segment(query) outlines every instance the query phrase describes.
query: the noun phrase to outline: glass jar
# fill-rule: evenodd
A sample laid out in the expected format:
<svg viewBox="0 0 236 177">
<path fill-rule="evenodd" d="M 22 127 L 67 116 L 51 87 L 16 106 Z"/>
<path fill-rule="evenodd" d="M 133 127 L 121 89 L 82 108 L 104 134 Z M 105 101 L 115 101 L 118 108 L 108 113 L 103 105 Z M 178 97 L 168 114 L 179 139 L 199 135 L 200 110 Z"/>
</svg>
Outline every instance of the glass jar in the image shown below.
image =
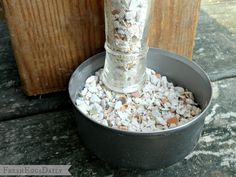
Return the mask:
<svg viewBox="0 0 236 177">
<path fill-rule="evenodd" d="M 148 49 L 147 40 L 148 32 L 150 21 L 150 16 L 153 0 L 105 0 L 105 12 L 106 34 L 106 41 L 105 45 L 106 53 L 106 59 L 104 69 L 102 76 L 102 80 L 107 87 L 117 92 L 128 93 L 136 91 L 142 87 L 146 79 L 146 57 Z"/>
</svg>

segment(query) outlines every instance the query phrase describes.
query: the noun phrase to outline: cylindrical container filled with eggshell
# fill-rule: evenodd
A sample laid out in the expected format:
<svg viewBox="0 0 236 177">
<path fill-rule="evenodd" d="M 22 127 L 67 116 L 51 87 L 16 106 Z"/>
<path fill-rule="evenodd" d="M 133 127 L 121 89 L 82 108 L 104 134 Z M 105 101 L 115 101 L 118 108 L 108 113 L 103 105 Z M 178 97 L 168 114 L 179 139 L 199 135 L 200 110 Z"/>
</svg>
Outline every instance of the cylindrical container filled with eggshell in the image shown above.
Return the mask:
<svg viewBox="0 0 236 177">
<path fill-rule="evenodd" d="M 153 4 L 153 0 L 105 0 L 106 44 L 105 42 L 106 56 L 106 60 L 102 77 L 103 83 L 109 88 L 117 92 L 125 93 L 129 93 L 140 89 L 144 84 L 146 77 L 146 57 L 148 50 L 147 39 L 150 21 L 150 17 L 151 11 Z"/>
<path fill-rule="evenodd" d="M 79 66 L 73 74 L 69 83 L 69 89 L 70 97 L 75 107 L 76 117 L 80 137 L 84 144 L 100 158 L 108 162 L 114 166 L 128 168 L 157 169 L 169 166 L 181 160 L 193 150 L 197 143 L 203 128 L 204 122 L 211 100 L 212 90 L 209 78 L 203 70 L 196 64 L 178 55 L 157 49 L 150 49 L 147 56 L 146 80 L 143 88 L 137 91 L 130 93 L 117 93 L 107 88 L 102 81 L 102 74 L 105 61 L 105 52 L 96 55 L 90 58 Z"/>
</svg>

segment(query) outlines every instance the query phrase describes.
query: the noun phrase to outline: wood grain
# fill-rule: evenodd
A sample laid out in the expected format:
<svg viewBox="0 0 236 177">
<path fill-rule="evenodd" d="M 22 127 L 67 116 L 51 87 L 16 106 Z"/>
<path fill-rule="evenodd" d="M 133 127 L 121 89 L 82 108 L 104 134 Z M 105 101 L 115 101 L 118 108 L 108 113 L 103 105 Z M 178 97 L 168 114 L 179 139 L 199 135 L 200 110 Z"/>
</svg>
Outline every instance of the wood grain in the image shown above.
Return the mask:
<svg viewBox="0 0 236 177">
<path fill-rule="evenodd" d="M 65 90 L 71 73 L 84 59 L 102 50 L 104 43 L 104 30 L 103 7 L 103 1 L 85 0 L 16 0 L 4 0 L 3 3 L 6 10 L 6 15 L 19 70 L 23 87 L 27 95 L 33 95 L 46 93 L 56 91 Z"/>
<path fill-rule="evenodd" d="M 27 95 L 35 95 L 64 90 L 67 88 L 68 80 L 74 69 L 83 61 L 88 57 L 103 50 L 104 40 L 104 12 L 103 1 L 85 0 L 3 0 L 3 3 L 10 32 L 13 46 L 22 83 L 23 89 Z M 181 55 L 191 58 L 194 43 L 194 39 L 197 23 L 200 0 L 195 0 L 191 1 L 187 0 L 156 0 L 155 4 L 153 21 L 152 22 L 152 29 L 150 33 L 150 42 L 151 46 L 162 48 L 176 52 Z"/>
<path fill-rule="evenodd" d="M 150 47 L 151 46 L 168 50 L 189 58 L 190 60 L 192 57 L 194 44 L 196 31 L 197 27 L 200 8 L 200 0 L 155 0 L 154 12 L 153 15 L 151 28 L 149 36 Z"/>
</svg>

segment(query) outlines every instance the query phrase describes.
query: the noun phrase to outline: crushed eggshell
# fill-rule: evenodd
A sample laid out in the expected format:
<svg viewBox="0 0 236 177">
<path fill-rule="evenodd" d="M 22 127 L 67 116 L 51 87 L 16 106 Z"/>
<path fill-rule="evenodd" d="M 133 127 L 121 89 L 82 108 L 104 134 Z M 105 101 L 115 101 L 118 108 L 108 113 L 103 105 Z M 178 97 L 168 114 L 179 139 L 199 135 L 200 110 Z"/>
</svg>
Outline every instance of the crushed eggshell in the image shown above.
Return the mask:
<svg viewBox="0 0 236 177">
<path fill-rule="evenodd" d="M 189 91 L 179 86 L 174 86 L 174 84 L 168 81 L 166 76 L 155 77 L 159 74 L 150 69 L 146 69 L 147 79 L 144 88 L 131 94 L 119 94 L 108 89 L 100 80 L 102 71 L 102 69 L 95 73 L 95 76 L 91 76 L 86 80 L 84 89 L 81 91 L 76 100 L 76 104 L 79 110 L 89 117 L 101 124 L 117 129 L 125 131 L 142 132 L 152 132 L 165 130 L 180 126 L 194 119 L 194 117 L 201 113 L 201 109 L 195 101 L 192 92 Z"/>
</svg>

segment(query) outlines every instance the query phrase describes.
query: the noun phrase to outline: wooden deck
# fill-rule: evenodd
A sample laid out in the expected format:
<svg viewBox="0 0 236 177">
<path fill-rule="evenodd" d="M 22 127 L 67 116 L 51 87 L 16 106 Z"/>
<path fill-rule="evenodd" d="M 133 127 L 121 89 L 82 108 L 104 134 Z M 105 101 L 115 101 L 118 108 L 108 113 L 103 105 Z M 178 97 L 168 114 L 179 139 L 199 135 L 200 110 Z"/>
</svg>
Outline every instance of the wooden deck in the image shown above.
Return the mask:
<svg viewBox="0 0 236 177">
<path fill-rule="evenodd" d="M 20 88 L 20 82 L 10 42 L 9 34 L 4 20 L 0 20 L 0 121 L 0 164 L 68 164 L 72 165 L 70 172 L 75 176 L 84 176 L 131 177 L 173 177 L 171 176 L 180 177 L 198 176 L 207 177 L 234 177 L 236 173 L 236 80 L 236 0 L 202 0 L 201 12 L 193 60 L 203 67 L 210 77 L 212 81 L 213 91 L 213 100 L 209 114 L 206 119 L 204 131 L 198 145 L 193 153 L 186 157 L 185 160 L 165 169 L 157 171 L 149 171 L 114 169 L 104 162 L 98 159 L 81 144 L 76 128 L 71 105 L 66 92 L 35 97 L 28 97 L 23 94 Z"/>
</svg>

